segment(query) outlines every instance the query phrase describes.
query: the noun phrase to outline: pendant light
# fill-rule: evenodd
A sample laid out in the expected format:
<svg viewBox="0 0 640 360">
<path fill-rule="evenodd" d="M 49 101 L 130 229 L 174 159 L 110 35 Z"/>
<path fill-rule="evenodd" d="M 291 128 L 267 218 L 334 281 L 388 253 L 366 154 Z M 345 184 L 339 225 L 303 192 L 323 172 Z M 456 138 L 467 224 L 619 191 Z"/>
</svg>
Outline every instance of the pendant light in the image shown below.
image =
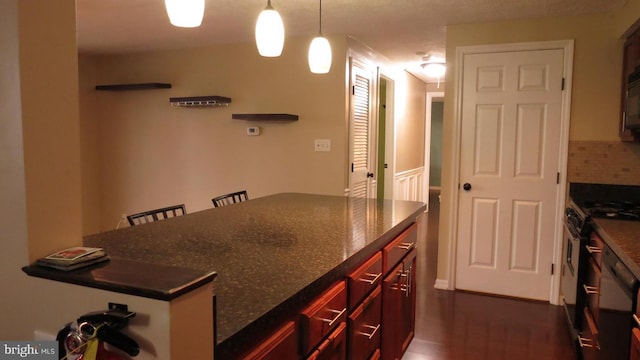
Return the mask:
<svg viewBox="0 0 640 360">
<path fill-rule="evenodd" d="M 165 7 L 171 24 L 177 27 L 193 28 L 201 25 L 204 13 L 205 4 L 205 0 L 165 0 Z"/>
<path fill-rule="evenodd" d="M 332 59 L 332 52 L 330 44 L 326 38 L 322 36 L 322 0 L 320 0 L 319 21 L 319 34 L 311 42 L 308 53 L 308 58 L 309 68 L 312 73 L 320 74 L 324 74 L 328 73 L 331 67 Z"/>
<path fill-rule="evenodd" d="M 267 6 L 260 14 L 257 21 L 255 30 L 256 44 L 260 55 L 266 57 L 277 57 L 281 55 L 284 43 L 284 26 L 281 18 L 279 14 L 272 6 L 270 0 L 268 0 Z"/>
</svg>

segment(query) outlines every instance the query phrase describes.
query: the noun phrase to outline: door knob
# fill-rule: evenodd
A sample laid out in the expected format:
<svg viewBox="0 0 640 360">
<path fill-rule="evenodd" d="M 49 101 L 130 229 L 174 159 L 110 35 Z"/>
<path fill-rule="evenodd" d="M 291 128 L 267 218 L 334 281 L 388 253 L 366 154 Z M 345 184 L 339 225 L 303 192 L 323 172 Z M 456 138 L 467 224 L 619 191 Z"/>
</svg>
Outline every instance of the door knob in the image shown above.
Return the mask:
<svg viewBox="0 0 640 360">
<path fill-rule="evenodd" d="M 373 178 L 374 176 L 374 174 L 370 172 L 367 172 L 367 178 Z"/>
<path fill-rule="evenodd" d="M 470 183 L 465 183 L 463 184 L 463 188 L 465 191 L 469 191 L 472 187 Z"/>
</svg>

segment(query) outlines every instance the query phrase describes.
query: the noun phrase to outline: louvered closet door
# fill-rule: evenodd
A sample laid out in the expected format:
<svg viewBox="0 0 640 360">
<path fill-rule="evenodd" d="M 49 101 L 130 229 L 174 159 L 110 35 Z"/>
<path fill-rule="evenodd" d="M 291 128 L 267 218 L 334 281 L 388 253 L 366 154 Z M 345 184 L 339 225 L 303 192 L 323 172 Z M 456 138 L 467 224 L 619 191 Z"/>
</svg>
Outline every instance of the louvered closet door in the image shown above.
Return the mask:
<svg viewBox="0 0 640 360">
<path fill-rule="evenodd" d="M 375 197 L 375 181 L 373 177 L 373 170 L 375 166 L 375 143 L 373 133 L 372 116 L 375 70 L 351 58 L 350 138 L 350 196 L 363 197 Z"/>
</svg>

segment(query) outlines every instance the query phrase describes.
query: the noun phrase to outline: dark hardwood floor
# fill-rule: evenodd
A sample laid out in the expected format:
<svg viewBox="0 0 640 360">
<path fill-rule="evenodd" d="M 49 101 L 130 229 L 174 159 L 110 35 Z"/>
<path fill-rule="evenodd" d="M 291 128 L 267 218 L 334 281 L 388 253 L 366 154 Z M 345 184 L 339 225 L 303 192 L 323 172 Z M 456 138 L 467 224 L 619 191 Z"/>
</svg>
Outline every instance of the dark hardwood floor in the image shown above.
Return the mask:
<svg viewBox="0 0 640 360">
<path fill-rule="evenodd" d="M 418 240 L 418 281 L 415 337 L 402 360 L 427 359 L 439 360 L 514 359 L 518 360 L 535 359 L 575 359 L 575 356 L 563 308 L 545 303 L 500 297 L 457 291 L 438 290 L 434 288 L 436 273 L 439 201 L 437 192 L 431 192 L 428 219 L 428 235 L 426 240 Z"/>
</svg>

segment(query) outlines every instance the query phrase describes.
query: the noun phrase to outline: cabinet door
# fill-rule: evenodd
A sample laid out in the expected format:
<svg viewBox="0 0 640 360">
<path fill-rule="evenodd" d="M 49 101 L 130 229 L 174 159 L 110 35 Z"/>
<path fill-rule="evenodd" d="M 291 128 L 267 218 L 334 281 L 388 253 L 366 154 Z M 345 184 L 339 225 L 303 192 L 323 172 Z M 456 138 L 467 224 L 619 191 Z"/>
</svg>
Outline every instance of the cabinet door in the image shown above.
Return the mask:
<svg viewBox="0 0 640 360">
<path fill-rule="evenodd" d="M 260 344 L 252 351 L 242 359 L 249 360 L 291 360 L 298 359 L 297 352 L 297 335 L 295 323 L 296 322 L 290 321 L 279 329 L 265 341 Z"/>
<path fill-rule="evenodd" d="M 630 360 L 640 360 L 640 329 L 637 328 L 633 328 L 632 331 L 631 341 Z"/>
<path fill-rule="evenodd" d="M 632 141 L 636 138 L 635 134 L 630 131 L 623 128 L 624 121 L 625 103 L 628 81 L 628 76 L 635 71 L 635 69 L 640 63 L 640 31 L 636 31 L 626 39 L 624 46 L 623 55 L 622 87 L 621 91 L 620 122 L 620 137 L 622 141 Z"/>
<path fill-rule="evenodd" d="M 415 322 L 416 292 L 416 281 L 415 277 L 416 271 L 416 250 L 414 249 L 406 256 L 402 263 L 403 267 L 403 273 L 402 277 L 399 316 L 400 319 L 398 332 L 400 351 L 400 357 L 404 354 L 414 336 Z"/>
<path fill-rule="evenodd" d="M 310 360 L 346 360 L 346 322 L 341 322 L 338 326 L 320 345 L 307 359 Z"/>
<path fill-rule="evenodd" d="M 381 326 L 382 292 L 379 285 L 349 316 L 348 325 L 348 338 L 349 360 L 368 360 L 380 346 L 381 332 Z"/>
<path fill-rule="evenodd" d="M 415 277 L 416 255 L 416 250 L 414 249 L 393 269 L 383 282 L 382 336 L 381 349 L 381 357 L 383 360 L 392 359 L 401 359 L 414 335 L 415 323 L 415 314 L 416 298 L 415 293 L 416 281 Z"/>
<path fill-rule="evenodd" d="M 399 264 L 386 276 L 383 282 L 383 297 L 382 320 L 381 359 L 386 360 L 398 359 L 399 355 L 398 334 L 401 321 L 399 314 L 399 310 L 402 302 L 402 289 L 401 289 L 403 269 L 403 264 Z"/>
</svg>

